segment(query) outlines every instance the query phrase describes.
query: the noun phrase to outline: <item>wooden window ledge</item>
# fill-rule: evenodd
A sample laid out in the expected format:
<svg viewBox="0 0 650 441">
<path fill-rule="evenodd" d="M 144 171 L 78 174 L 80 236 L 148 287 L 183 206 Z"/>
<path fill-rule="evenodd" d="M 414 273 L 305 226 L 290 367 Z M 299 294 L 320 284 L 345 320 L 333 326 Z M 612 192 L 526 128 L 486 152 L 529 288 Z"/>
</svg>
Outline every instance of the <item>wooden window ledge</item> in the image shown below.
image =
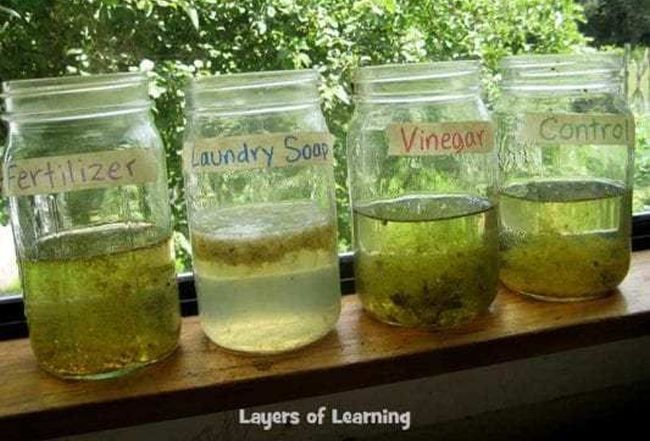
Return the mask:
<svg viewBox="0 0 650 441">
<path fill-rule="evenodd" d="M 337 392 L 440 374 L 650 334 L 650 251 L 634 253 L 631 271 L 616 295 L 590 302 L 566 304 L 536 302 L 502 289 L 490 312 L 469 328 L 444 333 L 388 326 L 375 321 L 363 314 L 359 301 L 355 295 L 344 296 L 342 314 L 336 330 L 319 342 L 296 352 L 275 356 L 255 357 L 238 355 L 221 350 L 202 335 L 197 316 L 184 319 L 180 348 L 172 357 L 159 364 L 119 379 L 94 382 L 61 381 L 48 375 L 37 368 L 27 339 L 0 342 L 0 435 L 6 441 L 14 436 L 29 438 L 59 436 L 178 418 Z"/>
</svg>

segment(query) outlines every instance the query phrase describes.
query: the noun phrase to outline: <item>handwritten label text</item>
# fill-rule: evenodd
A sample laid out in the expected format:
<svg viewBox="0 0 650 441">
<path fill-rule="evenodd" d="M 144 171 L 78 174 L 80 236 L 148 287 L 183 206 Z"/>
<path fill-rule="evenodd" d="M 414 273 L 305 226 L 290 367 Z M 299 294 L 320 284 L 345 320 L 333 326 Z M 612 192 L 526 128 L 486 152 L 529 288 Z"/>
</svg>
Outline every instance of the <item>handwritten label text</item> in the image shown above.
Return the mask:
<svg viewBox="0 0 650 441">
<path fill-rule="evenodd" d="M 140 184 L 156 180 L 159 170 L 159 160 L 158 155 L 153 149 L 129 149 L 58 156 L 53 156 L 23 159 L 11 159 L 5 163 L 3 171 L 3 181 L 4 193 L 9 196 L 19 196 L 44 194 L 112 187 L 130 184 Z"/>
<path fill-rule="evenodd" d="M 274 133 L 205 139 L 196 144 L 185 145 L 184 153 L 184 166 L 186 171 L 203 172 L 212 172 L 236 169 L 269 168 L 296 165 L 322 163 L 329 164 L 333 163 L 333 151 L 334 139 L 332 135 L 326 132 L 299 132 L 295 133 Z"/>
<path fill-rule="evenodd" d="M 524 142 L 534 143 L 544 145 L 574 145 L 585 144 L 608 145 L 632 145 L 634 141 L 634 122 L 631 116 L 614 114 L 540 113 L 528 113 L 524 118 L 522 132 Z"/>
<path fill-rule="evenodd" d="M 479 121 L 468 121 L 464 122 L 426 123 L 409 123 L 391 124 L 387 129 L 388 150 L 390 156 L 446 155 L 451 154 L 474 153 L 483 153 L 491 151 L 494 145 L 494 135 L 491 123 Z"/>
</svg>

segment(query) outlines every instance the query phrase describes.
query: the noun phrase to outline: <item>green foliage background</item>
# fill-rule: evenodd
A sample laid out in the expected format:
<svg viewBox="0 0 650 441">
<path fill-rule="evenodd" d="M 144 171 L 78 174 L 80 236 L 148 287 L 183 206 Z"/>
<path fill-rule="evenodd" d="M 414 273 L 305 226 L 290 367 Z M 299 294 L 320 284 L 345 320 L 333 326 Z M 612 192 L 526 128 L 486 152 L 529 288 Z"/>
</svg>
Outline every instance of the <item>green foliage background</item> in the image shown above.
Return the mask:
<svg viewBox="0 0 650 441">
<path fill-rule="evenodd" d="M 611 46 L 617 46 L 621 53 L 626 52 L 628 57 L 628 98 L 630 106 L 635 116 L 636 130 L 635 174 L 633 198 L 633 210 L 635 214 L 650 213 L 650 0 L 581 0 L 587 20 L 580 23 L 580 30 L 592 39 L 592 44 L 603 49 L 612 49 Z M 624 52 L 621 48 L 626 44 L 630 45 Z"/>
<path fill-rule="evenodd" d="M 494 69 L 503 55 L 527 52 L 551 53 L 567 51 L 586 42 L 577 25 L 583 20 L 583 7 L 569 0 L 263 0 L 0 0 L 0 80 L 123 71 L 138 69 L 149 70 L 153 80 L 151 93 L 155 100 L 155 118 L 166 145 L 170 194 L 177 233 L 178 251 L 184 265 L 188 266 L 185 211 L 179 153 L 183 134 L 183 87 L 187 78 L 198 75 L 282 69 L 317 68 L 322 76 L 322 104 L 331 131 L 337 136 L 336 169 L 341 249 L 348 247 L 350 231 L 347 197 L 344 143 L 347 123 L 352 112 L 350 74 L 358 65 L 478 58 L 484 63 L 486 74 L 486 92 L 489 98 L 494 92 Z"/>
<path fill-rule="evenodd" d="M 583 6 L 588 20 L 584 21 L 580 27 L 583 32 L 593 38 L 598 45 L 616 45 L 621 46 L 626 43 L 650 45 L 650 0 L 578 0 Z"/>
</svg>

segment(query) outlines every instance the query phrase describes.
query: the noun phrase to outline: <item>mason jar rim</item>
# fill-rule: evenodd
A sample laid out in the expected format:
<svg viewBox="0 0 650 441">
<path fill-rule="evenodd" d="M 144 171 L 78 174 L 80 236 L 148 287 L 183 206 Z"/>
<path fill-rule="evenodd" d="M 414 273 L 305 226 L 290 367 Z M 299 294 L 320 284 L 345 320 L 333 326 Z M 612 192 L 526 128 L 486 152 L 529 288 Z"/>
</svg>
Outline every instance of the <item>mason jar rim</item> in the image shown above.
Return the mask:
<svg viewBox="0 0 650 441">
<path fill-rule="evenodd" d="M 589 71 L 593 70 L 598 71 L 606 70 L 613 71 L 617 71 L 623 68 L 623 56 L 613 53 L 567 53 L 565 54 L 539 54 L 511 55 L 503 57 L 500 63 L 500 69 L 521 69 L 536 68 L 578 67 L 582 70 Z"/>
<path fill-rule="evenodd" d="M 290 108 L 307 105 L 311 106 L 320 102 L 320 96 L 318 90 L 318 84 L 320 80 L 320 73 L 315 69 L 299 69 L 295 70 L 282 70 L 221 74 L 192 79 L 187 87 L 186 100 L 188 113 L 241 114 L 249 114 L 285 111 Z"/>
<path fill-rule="evenodd" d="M 623 59 L 620 55 L 611 53 L 594 53 L 592 54 L 559 54 L 537 55 L 521 55 L 504 57 L 500 64 L 502 88 L 508 90 L 534 93 L 538 92 L 569 91 L 581 89 L 586 90 L 604 90 L 618 87 L 622 80 Z"/>
<path fill-rule="evenodd" d="M 358 103 L 385 104 L 441 102 L 475 99 L 481 91 L 480 73 L 481 63 L 477 60 L 456 60 L 452 61 L 379 65 L 359 68 L 354 75 L 354 100 Z"/>
<path fill-rule="evenodd" d="M 122 72 L 118 73 L 48 77 L 31 79 L 11 80 L 2 83 L 3 90 L 0 96 L 2 98 L 18 95 L 25 96 L 35 96 L 62 93 L 71 93 L 115 88 L 140 82 L 147 83 L 148 79 L 145 72 Z"/>
<path fill-rule="evenodd" d="M 3 91 L 0 96 L 4 101 L 4 112 L 1 116 L 4 121 L 44 122 L 91 118 L 140 111 L 152 106 L 148 93 L 148 78 L 146 72 L 122 72 L 117 73 L 52 77 L 7 81 L 2 84 Z"/>
<path fill-rule="evenodd" d="M 197 92 L 206 91 L 212 91 L 245 89 L 249 89 L 267 87 L 275 87 L 300 83 L 314 82 L 319 80 L 319 72 L 315 69 L 298 69 L 296 70 L 279 70 L 256 72 L 233 73 L 219 74 L 196 78 L 193 78 L 190 82 L 190 89 Z"/>
<path fill-rule="evenodd" d="M 356 71 L 354 77 L 354 82 L 358 84 L 365 83 L 399 82 L 404 81 L 414 81 L 426 79 L 435 79 L 456 78 L 461 76 L 474 75 L 478 73 L 480 69 L 480 62 L 477 60 L 454 60 L 450 61 L 413 63 L 403 63 L 385 64 L 359 67 Z"/>
</svg>

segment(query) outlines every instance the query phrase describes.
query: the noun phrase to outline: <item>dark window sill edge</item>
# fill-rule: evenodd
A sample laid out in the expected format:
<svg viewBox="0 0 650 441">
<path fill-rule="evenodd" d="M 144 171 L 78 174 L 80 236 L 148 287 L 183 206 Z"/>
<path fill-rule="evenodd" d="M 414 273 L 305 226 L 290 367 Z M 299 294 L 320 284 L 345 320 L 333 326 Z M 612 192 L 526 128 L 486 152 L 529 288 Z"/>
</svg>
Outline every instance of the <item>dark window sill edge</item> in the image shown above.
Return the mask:
<svg viewBox="0 0 650 441">
<path fill-rule="evenodd" d="M 635 237 L 632 243 L 632 248 L 633 252 L 646 250 L 650 248 L 650 233 L 644 235 Z"/>
<path fill-rule="evenodd" d="M 646 213 L 644 214 L 633 216 L 632 229 L 632 247 L 633 251 L 639 251 L 647 249 L 650 249 L 650 213 Z"/>
<path fill-rule="evenodd" d="M 0 341 L 27 337 L 28 333 L 26 321 L 24 316 L 22 294 L 12 294 L 10 295 L 0 296 Z M 186 317 L 198 314 L 198 306 L 195 293 L 192 273 L 188 272 L 178 275 L 179 298 L 182 316 Z M 633 251 L 638 251 L 650 249 L 650 213 L 633 216 L 632 247 Z M 339 261 L 342 295 L 354 294 L 353 255 L 350 251 L 339 255 Z"/>
</svg>

